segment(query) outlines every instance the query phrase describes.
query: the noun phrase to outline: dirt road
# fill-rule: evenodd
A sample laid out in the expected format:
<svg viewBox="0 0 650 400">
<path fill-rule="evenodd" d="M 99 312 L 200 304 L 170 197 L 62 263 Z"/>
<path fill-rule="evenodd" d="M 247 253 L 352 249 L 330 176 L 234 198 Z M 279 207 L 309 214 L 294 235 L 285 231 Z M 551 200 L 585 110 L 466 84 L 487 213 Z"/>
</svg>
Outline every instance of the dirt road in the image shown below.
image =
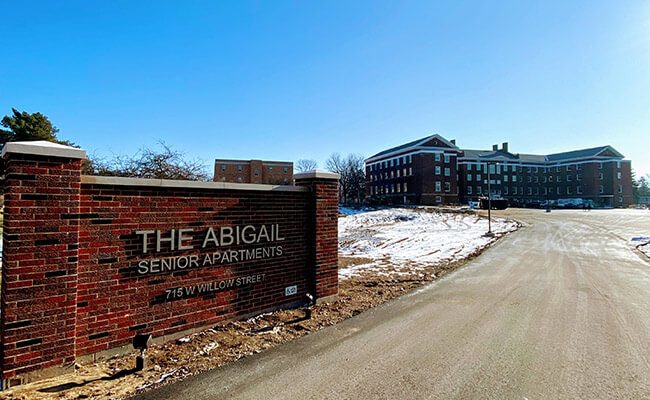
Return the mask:
<svg viewBox="0 0 650 400">
<path fill-rule="evenodd" d="M 272 350 L 144 395 L 143 399 L 205 399 L 226 398 L 249 399 L 322 399 L 488 398 L 501 399 L 650 398 L 650 263 L 631 250 L 628 241 L 632 235 L 650 234 L 650 212 L 616 211 L 557 211 L 547 214 L 540 210 L 508 210 L 500 214 L 520 219 L 526 226 L 498 243 L 464 268 L 430 286 L 341 323 Z"/>
</svg>

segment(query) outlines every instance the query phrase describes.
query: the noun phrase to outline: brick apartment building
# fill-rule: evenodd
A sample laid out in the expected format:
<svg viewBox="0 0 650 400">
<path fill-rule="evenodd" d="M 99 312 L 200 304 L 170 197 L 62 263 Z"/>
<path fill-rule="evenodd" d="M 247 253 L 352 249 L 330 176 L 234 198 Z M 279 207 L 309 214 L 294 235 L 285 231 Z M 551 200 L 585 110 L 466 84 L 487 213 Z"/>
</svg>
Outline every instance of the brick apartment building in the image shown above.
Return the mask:
<svg viewBox="0 0 650 400">
<path fill-rule="evenodd" d="M 509 152 L 508 143 L 493 146 L 491 150 L 467 150 L 458 148 L 454 140 L 447 140 L 437 134 L 380 152 L 366 160 L 366 191 L 371 201 L 383 203 L 432 205 L 439 204 L 464 204 L 488 195 L 488 185 L 493 197 L 506 198 L 512 206 L 535 206 L 547 200 L 576 199 L 591 200 L 597 207 L 625 207 L 633 203 L 631 172 L 631 162 L 610 146 L 606 146 L 547 155 L 520 154 Z"/>
<path fill-rule="evenodd" d="M 214 181 L 237 183 L 270 184 L 277 185 L 284 185 L 291 184 L 293 179 L 293 162 L 253 160 L 225 160 L 215 159 Z"/>
</svg>

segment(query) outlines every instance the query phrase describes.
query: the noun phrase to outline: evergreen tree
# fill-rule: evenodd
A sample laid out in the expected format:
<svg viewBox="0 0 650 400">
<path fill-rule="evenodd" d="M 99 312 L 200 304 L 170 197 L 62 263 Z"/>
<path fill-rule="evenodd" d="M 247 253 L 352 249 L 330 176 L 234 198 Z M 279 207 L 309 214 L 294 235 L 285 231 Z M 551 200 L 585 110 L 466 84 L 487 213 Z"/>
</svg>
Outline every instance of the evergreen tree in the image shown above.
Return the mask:
<svg viewBox="0 0 650 400">
<path fill-rule="evenodd" d="M 4 116 L 0 122 L 1 126 L 8 129 L 0 129 L 0 143 L 3 144 L 7 142 L 20 141 L 31 141 L 42 140 L 70 145 L 68 141 L 62 141 L 57 138 L 57 134 L 59 131 L 46 116 L 39 112 L 35 113 L 21 112 L 12 107 L 12 115 Z"/>
</svg>

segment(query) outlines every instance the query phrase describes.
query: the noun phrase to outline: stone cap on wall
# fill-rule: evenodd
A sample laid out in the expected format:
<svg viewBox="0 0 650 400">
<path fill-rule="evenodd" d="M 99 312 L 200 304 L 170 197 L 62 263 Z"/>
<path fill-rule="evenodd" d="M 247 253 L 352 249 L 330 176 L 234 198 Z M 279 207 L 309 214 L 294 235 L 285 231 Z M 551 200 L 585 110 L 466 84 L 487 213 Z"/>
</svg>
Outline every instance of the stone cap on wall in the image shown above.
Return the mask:
<svg viewBox="0 0 650 400">
<path fill-rule="evenodd" d="M 341 175 L 334 173 L 318 169 L 310 171 L 294 174 L 294 180 L 307 179 L 324 179 L 339 180 Z"/>
<path fill-rule="evenodd" d="M 252 184 L 246 183 L 233 183 L 225 182 L 176 180 L 143 178 L 108 176 L 81 175 L 81 184 L 124 186 L 168 188 L 193 189 L 208 189 L 213 190 L 217 189 L 234 190 L 275 191 L 298 192 L 305 192 L 310 190 L 302 186 L 284 185 Z"/>
<path fill-rule="evenodd" d="M 69 146 L 47 141 L 40 140 L 38 141 L 29 141 L 7 142 L 2 149 L 0 156 L 4 157 L 7 153 L 28 154 L 44 156 L 49 156 L 66 158 L 81 159 L 87 158 L 85 150 Z"/>
</svg>

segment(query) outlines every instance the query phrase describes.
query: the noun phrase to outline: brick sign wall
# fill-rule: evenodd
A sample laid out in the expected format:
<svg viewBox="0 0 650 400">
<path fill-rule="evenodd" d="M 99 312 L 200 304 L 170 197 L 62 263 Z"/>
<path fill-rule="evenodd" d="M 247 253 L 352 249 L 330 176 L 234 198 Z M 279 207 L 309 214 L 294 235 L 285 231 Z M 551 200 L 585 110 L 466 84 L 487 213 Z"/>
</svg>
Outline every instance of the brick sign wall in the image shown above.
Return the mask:
<svg viewBox="0 0 650 400">
<path fill-rule="evenodd" d="M 242 318 L 280 307 L 302 305 L 308 292 L 322 300 L 337 295 L 337 175 L 315 172 L 296 175 L 296 186 L 278 186 L 148 180 L 80 175 L 83 150 L 39 142 L 8 144 L 3 151 L 6 167 L 1 333 L 2 343 L 1 366 L 4 386 L 59 372 L 77 358 L 128 345 L 136 333 L 146 332 L 156 336 L 173 335 L 228 319 Z"/>
</svg>

